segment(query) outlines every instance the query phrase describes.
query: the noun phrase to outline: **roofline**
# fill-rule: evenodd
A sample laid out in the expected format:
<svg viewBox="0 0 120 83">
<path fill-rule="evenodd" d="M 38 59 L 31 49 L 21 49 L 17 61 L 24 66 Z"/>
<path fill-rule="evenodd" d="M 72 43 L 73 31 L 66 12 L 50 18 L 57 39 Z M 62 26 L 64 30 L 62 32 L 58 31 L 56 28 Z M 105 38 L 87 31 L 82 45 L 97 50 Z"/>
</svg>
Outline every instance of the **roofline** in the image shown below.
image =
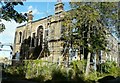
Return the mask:
<svg viewBox="0 0 120 83">
<path fill-rule="evenodd" d="M 39 19 L 37 20 L 31 22 L 34 23 L 45 19 L 52 16 L 53 15 L 49 15 L 49 16 L 42 18 Z M 18 28 L 25 26 L 27 23 L 26 23 L 22 25 L 17 27 Z"/>
<path fill-rule="evenodd" d="M 43 18 L 37 19 L 39 20 L 32 21 L 32 23 L 43 20 L 47 18 L 53 16 L 51 15 L 48 16 Z"/>
<path fill-rule="evenodd" d="M 27 24 L 24 24 L 17 27 L 18 28 L 25 26 Z"/>
</svg>

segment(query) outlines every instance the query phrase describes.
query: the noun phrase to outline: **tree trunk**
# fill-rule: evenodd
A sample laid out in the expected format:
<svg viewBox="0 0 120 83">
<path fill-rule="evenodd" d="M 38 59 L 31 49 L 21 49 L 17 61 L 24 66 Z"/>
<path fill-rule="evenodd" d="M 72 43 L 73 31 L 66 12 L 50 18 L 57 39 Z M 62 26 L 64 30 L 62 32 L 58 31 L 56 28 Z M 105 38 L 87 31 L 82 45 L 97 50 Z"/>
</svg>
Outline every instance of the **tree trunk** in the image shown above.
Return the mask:
<svg viewBox="0 0 120 83">
<path fill-rule="evenodd" d="M 94 59 L 94 70 L 96 71 L 97 70 L 96 61 L 96 54 L 95 52 Z"/>
<path fill-rule="evenodd" d="M 87 58 L 87 63 L 86 67 L 85 76 L 87 76 L 89 72 L 90 66 L 90 59 L 91 53 L 89 51 Z"/>
</svg>

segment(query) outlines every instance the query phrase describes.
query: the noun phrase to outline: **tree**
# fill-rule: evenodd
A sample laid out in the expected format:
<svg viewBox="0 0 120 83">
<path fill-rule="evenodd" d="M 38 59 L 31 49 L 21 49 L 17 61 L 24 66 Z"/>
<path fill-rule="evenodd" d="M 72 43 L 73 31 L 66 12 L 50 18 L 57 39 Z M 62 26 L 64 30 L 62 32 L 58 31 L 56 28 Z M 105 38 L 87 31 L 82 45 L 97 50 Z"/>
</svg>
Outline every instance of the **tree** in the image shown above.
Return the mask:
<svg viewBox="0 0 120 83">
<path fill-rule="evenodd" d="M 0 32 L 4 31 L 5 27 L 5 26 L 2 22 L 0 25 Z"/>
<path fill-rule="evenodd" d="M 15 1 L 15 2 L 12 1 L 11 3 L 11 0 L 8 0 L 5 2 L 6 1 L 2 2 L 4 1 L 0 1 L 0 6 L 1 4 L 0 10 L 0 14 L 1 12 L 0 17 L 0 22 L 2 18 L 3 19 L 7 21 L 15 20 L 17 23 L 21 23 L 25 21 L 27 21 L 27 14 L 26 13 L 24 14 L 20 13 L 13 8 L 18 5 L 23 5 L 23 2 L 20 0 L 19 1 L 18 3 L 16 0 Z M 0 32 L 4 30 L 5 28 L 6 27 L 2 24 L 0 24 Z"/>
<path fill-rule="evenodd" d="M 119 39 L 120 35 L 120 31 L 119 26 L 120 25 L 119 20 L 119 3 L 117 2 L 103 2 L 96 4 L 95 7 L 98 7 L 101 17 L 101 20 L 104 25 L 105 26 L 110 29 L 110 32 L 116 34 L 116 35 Z"/>
<path fill-rule="evenodd" d="M 65 17 L 63 25 L 66 28 L 64 34 L 64 39 L 69 43 L 69 47 L 73 48 L 77 48 L 80 49 L 79 47 L 81 46 L 85 48 L 86 49 L 85 52 L 86 52 L 84 56 L 85 58 L 86 60 L 87 58 L 86 75 L 87 75 L 89 71 L 90 59 L 92 53 L 95 53 L 99 51 L 100 50 L 106 50 L 107 41 L 106 40 L 106 35 L 107 35 L 106 31 L 105 31 L 107 27 L 114 26 L 115 26 L 114 24 L 116 21 L 117 13 L 116 15 L 117 9 L 112 8 L 113 6 L 116 7 L 116 3 L 93 3 L 88 2 L 84 3 L 80 2 L 72 2 L 70 3 L 72 10 L 66 13 L 65 12 Z"/>
<path fill-rule="evenodd" d="M 120 7 L 120 4 L 119 6 L 120 2 L 98 2 L 84 3 L 85 2 L 77 3 L 77 5 L 74 1 L 73 3 L 72 1 L 71 6 L 73 8 L 77 7 L 81 5 L 87 4 L 92 5 L 90 6 L 94 8 L 99 12 L 101 21 L 104 25 L 105 26 L 110 29 L 111 33 L 115 33 L 117 37 L 120 37 L 120 27 L 119 29 L 120 24 L 119 21 L 120 17 L 119 19 L 120 9 L 119 11 Z"/>
</svg>

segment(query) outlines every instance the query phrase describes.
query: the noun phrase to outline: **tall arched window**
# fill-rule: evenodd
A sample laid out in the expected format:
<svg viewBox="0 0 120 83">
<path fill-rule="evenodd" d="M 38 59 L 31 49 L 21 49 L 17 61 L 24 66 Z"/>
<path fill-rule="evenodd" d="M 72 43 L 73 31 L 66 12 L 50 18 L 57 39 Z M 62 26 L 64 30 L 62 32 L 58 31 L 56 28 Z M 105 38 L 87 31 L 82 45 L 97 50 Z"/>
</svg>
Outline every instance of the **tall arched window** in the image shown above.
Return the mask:
<svg viewBox="0 0 120 83">
<path fill-rule="evenodd" d="M 24 41 L 25 37 L 25 31 L 23 31 L 23 36 L 22 38 Z"/>
<path fill-rule="evenodd" d="M 32 47 L 35 47 L 36 46 L 35 41 L 35 33 L 33 33 L 32 40 Z"/>
<path fill-rule="evenodd" d="M 43 26 L 39 26 L 37 30 L 37 43 L 38 45 L 42 45 L 43 41 Z"/>
<path fill-rule="evenodd" d="M 22 32 L 19 32 L 19 43 L 23 42 L 22 41 Z"/>
<path fill-rule="evenodd" d="M 15 37 L 14 42 L 16 45 L 17 41 L 17 32 L 15 32 Z"/>
</svg>

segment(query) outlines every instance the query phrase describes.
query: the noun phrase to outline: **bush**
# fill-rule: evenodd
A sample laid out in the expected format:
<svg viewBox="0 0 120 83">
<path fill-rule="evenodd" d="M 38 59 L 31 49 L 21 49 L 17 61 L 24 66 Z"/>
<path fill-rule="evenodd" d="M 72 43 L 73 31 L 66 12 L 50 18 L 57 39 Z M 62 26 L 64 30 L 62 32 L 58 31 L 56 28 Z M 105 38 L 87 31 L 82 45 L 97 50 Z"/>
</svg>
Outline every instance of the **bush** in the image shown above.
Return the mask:
<svg viewBox="0 0 120 83">
<path fill-rule="evenodd" d="M 62 65 L 58 66 L 57 64 L 50 63 L 39 60 L 36 60 L 32 61 L 34 60 L 29 61 L 31 60 L 25 62 L 25 64 L 26 68 L 25 66 L 26 70 L 26 78 L 29 79 L 33 79 L 33 78 L 38 81 L 42 81 L 51 80 L 51 79 L 54 80 L 72 80 L 76 79 L 77 80 L 81 79 L 82 75 L 84 72 L 82 69 L 84 69 L 84 66 L 83 61 L 75 61 L 70 64 L 69 68 L 67 68 Z"/>
<path fill-rule="evenodd" d="M 25 75 L 24 66 L 20 65 L 21 66 L 10 66 L 5 69 L 4 68 L 4 72 L 5 72 L 7 76 L 11 77 L 20 78 L 18 77 L 22 78 L 20 77 L 25 78 Z"/>
<path fill-rule="evenodd" d="M 52 80 L 67 80 L 67 73 L 65 69 L 62 69 L 59 67 L 52 70 L 52 72 L 51 77 L 52 75 Z"/>
<path fill-rule="evenodd" d="M 106 62 L 101 64 L 101 70 L 98 71 L 101 72 L 101 73 L 111 75 L 116 77 L 117 76 L 118 76 L 119 69 L 120 69 L 115 62 L 111 61 L 106 61 Z"/>
<path fill-rule="evenodd" d="M 59 81 L 63 80 L 67 81 L 67 82 L 71 80 L 73 81 L 77 81 L 84 83 L 86 80 L 86 83 L 92 83 L 92 82 L 97 80 L 98 79 L 108 75 L 111 75 L 115 77 L 120 76 L 120 68 L 115 65 L 117 64 L 113 62 L 109 62 L 109 61 L 101 65 L 102 70 L 102 74 L 100 71 L 101 70 L 97 71 L 90 72 L 88 76 L 86 77 L 84 77 L 86 62 L 86 61 L 82 60 L 84 61 L 72 61 L 74 62 L 70 63 L 69 68 L 62 65 L 58 66 L 55 62 L 55 64 L 44 61 L 38 60 L 27 60 L 26 62 L 25 60 L 25 65 L 23 66 L 24 65 L 16 66 L 17 67 L 13 66 L 12 66 L 6 69 L 5 71 L 11 75 L 15 77 L 24 77 L 28 79 L 34 80 L 35 81 L 44 82 L 48 80 L 59 80 Z"/>
<path fill-rule="evenodd" d="M 54 66 L 55 65 L 48 64 L 48 62 L 40 60 L 28 60 L 26 61 L 25 62 L 26 74 L 26 78 L 29 79 L 34 79 L 41 82 L 41 81 L 45 81 L 53 78 L 51 78 L 52 69 Z"/>
</svg>

